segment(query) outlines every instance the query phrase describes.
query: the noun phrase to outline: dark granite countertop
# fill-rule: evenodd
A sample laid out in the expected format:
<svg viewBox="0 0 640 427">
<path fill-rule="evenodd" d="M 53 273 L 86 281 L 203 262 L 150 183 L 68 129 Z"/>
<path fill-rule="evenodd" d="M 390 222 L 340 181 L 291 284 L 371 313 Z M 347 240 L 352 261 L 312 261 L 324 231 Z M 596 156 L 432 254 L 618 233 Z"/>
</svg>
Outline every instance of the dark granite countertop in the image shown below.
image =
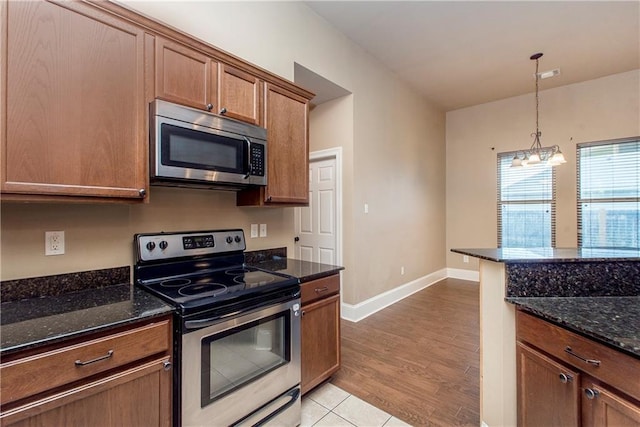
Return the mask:
<svg viewBox="0 0 640 427">
<path fill-rule="evenodd" d="M 0 336 L 1 334 L 0 357 L 17 351 L 57 342 L 70 338 L 170 313 L 173 309 L 159 299 L 144 291 L 126 284 L 79 291 L 56 296 L 49 296 L 2 303 L 0 306 L 1 316 Z"/>
<path fill-rule="evenodd" d="M 344 269 L 344 267 L 325 264 L 305 261 L 287 258 L 273 257 L 273 258 L 256 262 L 252 262 L 246 263 L 258 268 L 290 275 L 299 279 L 301 283 L 313 280 L 335 274 Z"/>
<path fill-rule="evenodd" d="M 469 248 L 455 248 L 450 251 L 478 258 L 497 262 L 512 263 L 551 263 L 612 261 L 635 261 L 640 260 L 640 249 L 610 249 L 588 248 L 475 248 L 477 249 Z"/>
<path fill-rule="evenodd" d="M 606 297 L 599 297 L 518 297 L 506 298 L 506 301 L 514 304 L 526 311 L 534 314 L 568 329 L 613 347 L 640 359 L 640 296 Z"/>
</svg>

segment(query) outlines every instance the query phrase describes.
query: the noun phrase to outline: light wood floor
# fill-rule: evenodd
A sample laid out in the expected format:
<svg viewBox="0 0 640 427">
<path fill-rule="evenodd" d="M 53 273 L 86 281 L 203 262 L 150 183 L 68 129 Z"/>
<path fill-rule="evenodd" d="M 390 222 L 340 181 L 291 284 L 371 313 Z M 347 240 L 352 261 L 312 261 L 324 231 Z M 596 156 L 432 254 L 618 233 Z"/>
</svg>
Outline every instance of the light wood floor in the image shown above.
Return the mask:
<svg viewBox="0 0 640 427">
<path fill-rule="evenodd" d="M 333 384 L 414 426 L 479 425 L 479 286 L 477 282 L 445 279 L 356 323 L 342 320 L 342 369 L 330 380 Z"/>
</svg>

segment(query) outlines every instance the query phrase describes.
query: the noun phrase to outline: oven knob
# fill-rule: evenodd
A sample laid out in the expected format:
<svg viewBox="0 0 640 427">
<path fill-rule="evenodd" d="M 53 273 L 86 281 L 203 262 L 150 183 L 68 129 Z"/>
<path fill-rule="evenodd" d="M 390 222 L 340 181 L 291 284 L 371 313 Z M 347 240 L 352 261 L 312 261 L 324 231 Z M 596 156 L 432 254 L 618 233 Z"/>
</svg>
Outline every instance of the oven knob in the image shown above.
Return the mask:
<svg viewBox="0 0 640 427">
<path fill-rule="evenodd" d="M 241 241 L 241 240 L 240 236 L 235 236 L 235 241 L 236 243 L 240 243 Z"/>
<path fill-rule="evenodd" d="M 229 244 L 231 244 L 233 242 L 233 238 L 231 236 L 227 236 L 226 238 L 226 242 Z"/>
<path fill-rule="evenodd" d="M 159 246 L 161 250 L 165 250 L 167 248 L 168 244 L 166 241 L 161 241 L 159 244 Z"/>
<path fill-rule="evenodd" d="M 155 243 L 151 241 L 146 244 L 146 247 L 148 251 L 152 251 L 154 250 L 156 245 L 155 244 Z"/>
</svg>

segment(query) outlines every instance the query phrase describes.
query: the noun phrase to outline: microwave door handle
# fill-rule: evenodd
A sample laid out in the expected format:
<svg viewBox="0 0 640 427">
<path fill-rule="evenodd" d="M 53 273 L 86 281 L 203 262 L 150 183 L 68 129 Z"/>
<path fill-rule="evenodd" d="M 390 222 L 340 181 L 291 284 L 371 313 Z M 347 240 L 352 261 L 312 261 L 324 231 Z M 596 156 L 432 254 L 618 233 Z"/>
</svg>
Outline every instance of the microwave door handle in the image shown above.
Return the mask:
<svg viewBox="0 0 640 427">
<path fill-rule="evenodd" d="M 251 142 L 249 138 L 245 137 L 243 137 L 245 141 L 246 145 L 245 167 L 246 174 L 244 175 L 244 179 L 248 179 L 251 174 L 252 170 L 251 161 Z"/>
</svg>

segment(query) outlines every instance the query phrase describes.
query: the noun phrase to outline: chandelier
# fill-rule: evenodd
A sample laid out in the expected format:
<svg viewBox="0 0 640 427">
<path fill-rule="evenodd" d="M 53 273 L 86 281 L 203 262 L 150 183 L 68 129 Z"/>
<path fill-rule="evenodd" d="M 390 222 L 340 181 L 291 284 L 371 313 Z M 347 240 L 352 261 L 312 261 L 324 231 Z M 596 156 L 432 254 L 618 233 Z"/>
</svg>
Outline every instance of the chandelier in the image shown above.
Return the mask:
<svg viewBox="0 0 640 427">
<path fill-rule="evenodd" d="M 554 145 L 549 147 L 543 147 L 540 141 L 541 133 L 539 129 L 539 92 L 538 83 L 540 78 L 539 69 L 539 58 L 543 56 L 543 53 L 536 53 L 529 58 L 536 61 L 535 86 L 536 114 L 536 131 L 530 135 L 534 138 L 530 149 L 518 150 L 515 154 L 510 167 L 524 167 L 543 163 L 550 166 L 554 166 L 567 163 L 558 145 Z"/>
</svg>

